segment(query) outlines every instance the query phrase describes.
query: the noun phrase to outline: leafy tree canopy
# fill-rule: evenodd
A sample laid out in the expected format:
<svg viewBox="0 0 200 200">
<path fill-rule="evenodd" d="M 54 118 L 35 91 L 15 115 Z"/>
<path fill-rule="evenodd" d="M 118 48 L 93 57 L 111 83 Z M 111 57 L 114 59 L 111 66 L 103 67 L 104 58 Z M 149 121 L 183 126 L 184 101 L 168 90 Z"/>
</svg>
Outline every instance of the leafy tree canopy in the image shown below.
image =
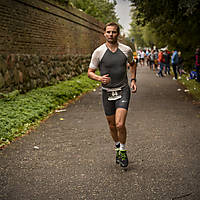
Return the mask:
<svg viewBox="0 0 200 200">
<path fill-rule="evenodd" d="M 94 17 L 98 20 L 106 24 L 107 23 L 112 21 L 118 23 L 119 18 L 118 20 L 115 10 L 115 7 L 117 3 L 116 0 L 112 0 L 112 2 L 109 0 L 53 0 L 51 1 L 55 1 L 62 5 L 70 5 L 77 8 Z"/>
<path fill-rule="evenodd" d="M 200 14 L 199 10 L 200 6 L 200 0 L 143 0 L 129 0 L 132 4 L 132 16 L 131 31 L 130 35 L 135 36 L 136 42 L 137 40 L 137 35 L 140 34 L 140 40 L 138 40 L 139 43 L 143 43 L 140 45 L 150 45 L 153 43 L 159 47 L 163 47 L 167 45 L 172 49 L 176 48 L 177 49 L 182 51 L 186 59 L 191 59 L 196 47 L 200 45 L 199 29 L 200 25 Z"/>
<path fill-rule="evenodd" d="M 77 8 L 82 10 L 88 14 L 94 17 L 100 21 L 104 23 L 107 23 L 111 21 L 118 22 L 118 18 L 117 18 L 115 10 L 116 0 L 115 0 L 112 2 L 111 2 L 108 0 L 70 0 L 71 4 Z"/>
</svg>

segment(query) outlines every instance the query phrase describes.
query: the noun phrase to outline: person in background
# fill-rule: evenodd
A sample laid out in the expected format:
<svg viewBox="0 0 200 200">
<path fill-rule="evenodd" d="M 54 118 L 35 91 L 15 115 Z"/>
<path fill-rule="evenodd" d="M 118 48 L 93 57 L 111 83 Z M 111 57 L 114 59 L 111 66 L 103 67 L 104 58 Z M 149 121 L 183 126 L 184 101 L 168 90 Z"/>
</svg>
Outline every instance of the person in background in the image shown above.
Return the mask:
<svg viewBox="0 0 200 200">
<path fill-rule="evenodd" d="M 158 68 L 158 53 L 157 49 L 155 50 L 154 51 L 154 63 L 155 69 L 157 72 Z"/>
<path fill-rule="evenodd" d="M 141 63 L 141 51 L 139 49 L 137 52 L 137 59 L 138 63 Z"/>
<path fill-rule="evenodd" d="M 153 70 L 155 67 L 154 62 L 155 58 L 154 54 L 154 50 L 152 50 L 149 55 L 150 64 L 149 67 L 150 65 L 150 70 Z"/>
<path fill-rule="evenodd" d="M 141 50 L 141 59 L 140 57 L 141 63 L 142 68 L 144 65 L 145 54 L 144 50 Z"/>
<path fill-rule="evenodd" d="M 181 51 L 179 51 L 178 54 L 178 71 L 180 79 L 183 71 L 183 58 L 181 54 Z"/>
<path fill-rule="evenodd" d="M 156 75 L 159 77 L 164 77 L 162 72 L 163 70 L 164 65 L 164 61 L 163 50 L 160 50 L 158 56 L 158 62 L 160 69 L 159 71 Z"/>
<path fill-rule="evenodd" d="M 200 81 L 200 48 L 197 48 L 195 54 L 195 66 L 197 74 L 197 79 L 196 79 L 199 83 Z"/>
<path fill-rule="evenodd" d="M 135 61 L 137 67 L 138 62 L 138 58 L 136 50 L 135 52 L 133 52 L 134 61 Z"/>
<path fill-rule="evenodd" d="M 171 75 L 170 74 L 170 52 L 166 49 L 164 53 L 165 65 L 165 74 Z"/>
<path fill-rule="evenodd" d="M 149 49 L 147 49 L 145 53 L 147 66 L 150 66 L 150 59 L 149 55 L 150 53 Z"/>
<path fill-rule="evenodd" d="M 174 50 L 173 52 L 172 50 L 172 54 L 171 61 L 174 74 L 173 80 L 177 80 L 178 75 L 177 74 L 178 57 L 178 54 L 176 50 Z"/>
</svg>

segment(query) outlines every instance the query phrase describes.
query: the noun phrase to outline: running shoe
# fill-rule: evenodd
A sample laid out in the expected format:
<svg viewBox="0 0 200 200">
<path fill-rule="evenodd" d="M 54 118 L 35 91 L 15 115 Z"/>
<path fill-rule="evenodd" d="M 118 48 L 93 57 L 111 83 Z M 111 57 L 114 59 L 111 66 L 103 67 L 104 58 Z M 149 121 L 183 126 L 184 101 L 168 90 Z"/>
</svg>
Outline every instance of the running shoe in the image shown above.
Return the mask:
<svg viewBox="0 0 200 200">
<path fill-rule="evenodd" d="M 120 163 L 119 159 L 120 161 L 120 150 L 118 148 L 114 150 L 116 150 L 116 164 L 119 164 Z"/>
<path fill-rule="evenodd" d="M 122 168 L 123 167 L 127 167 L 128 165 L 128 158 L 126 152 L 126 150 L 120 150 L 120 157 L 119 162 Z"/>
</svg>

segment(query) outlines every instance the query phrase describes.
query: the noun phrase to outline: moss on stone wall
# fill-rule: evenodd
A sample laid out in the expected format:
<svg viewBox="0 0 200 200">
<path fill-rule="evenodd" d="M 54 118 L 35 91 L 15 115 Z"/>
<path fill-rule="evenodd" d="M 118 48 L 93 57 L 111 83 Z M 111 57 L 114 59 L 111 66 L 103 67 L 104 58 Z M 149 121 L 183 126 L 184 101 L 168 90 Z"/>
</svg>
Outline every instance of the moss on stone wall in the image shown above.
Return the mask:
<svg viewBox="0 0 200 200">
<path fill-rule="evenodd" d="M 65 80 L 69 79 L 86 71 L 88 67 L 90 60 L 90 55 L 86 56 L 76 55 L 53 55 L 55 56 L 49 55 L 50 56 L 44 55 L 43 56 L 24 54 L 13 54 L 8 56 L 2 55 L 0 57 L 0 90 L 1 92 L 5 91 L 10 92 L 17 89 L 23 93 L 35 88 L 39 87 L 43 87 L 48 85 L 52 85 Z"/>
</svg>

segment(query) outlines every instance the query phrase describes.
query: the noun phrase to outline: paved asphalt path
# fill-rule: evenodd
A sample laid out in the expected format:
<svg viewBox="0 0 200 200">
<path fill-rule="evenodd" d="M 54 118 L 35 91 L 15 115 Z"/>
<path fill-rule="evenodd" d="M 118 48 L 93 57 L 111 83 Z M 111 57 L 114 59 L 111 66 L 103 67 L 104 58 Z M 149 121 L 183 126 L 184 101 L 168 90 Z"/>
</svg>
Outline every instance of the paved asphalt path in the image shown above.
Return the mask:
<svg viewBox="0 0 200 200">
<path fill-rule="evenodd" d="M 184 88 L 170 77 L 160 78 L 156 77 L 154 72 L 150 71 L 147 67 L 138 67 L 138 73 L 137 80 L 138 90 L 137 94 L 132 96 L 127 122 L 128 135 L 127 146 L 130 164 L 126 170 L 115 164 L 115 154 L 114 145 L 109 134 L 108 128 L 101 105 L 101 93 L 99 89 L 85 95 L 75 102 L 66 107 L 66 111 L 56 113 L 29 134 L 19 139 L 0 151 L 0 200 L 7 200 L 101 200 L 200 200 L 200 104 L 196 103 L 184 92 Z M 179 88 L 183 89 L 178 92 Z"/>
</svg>

